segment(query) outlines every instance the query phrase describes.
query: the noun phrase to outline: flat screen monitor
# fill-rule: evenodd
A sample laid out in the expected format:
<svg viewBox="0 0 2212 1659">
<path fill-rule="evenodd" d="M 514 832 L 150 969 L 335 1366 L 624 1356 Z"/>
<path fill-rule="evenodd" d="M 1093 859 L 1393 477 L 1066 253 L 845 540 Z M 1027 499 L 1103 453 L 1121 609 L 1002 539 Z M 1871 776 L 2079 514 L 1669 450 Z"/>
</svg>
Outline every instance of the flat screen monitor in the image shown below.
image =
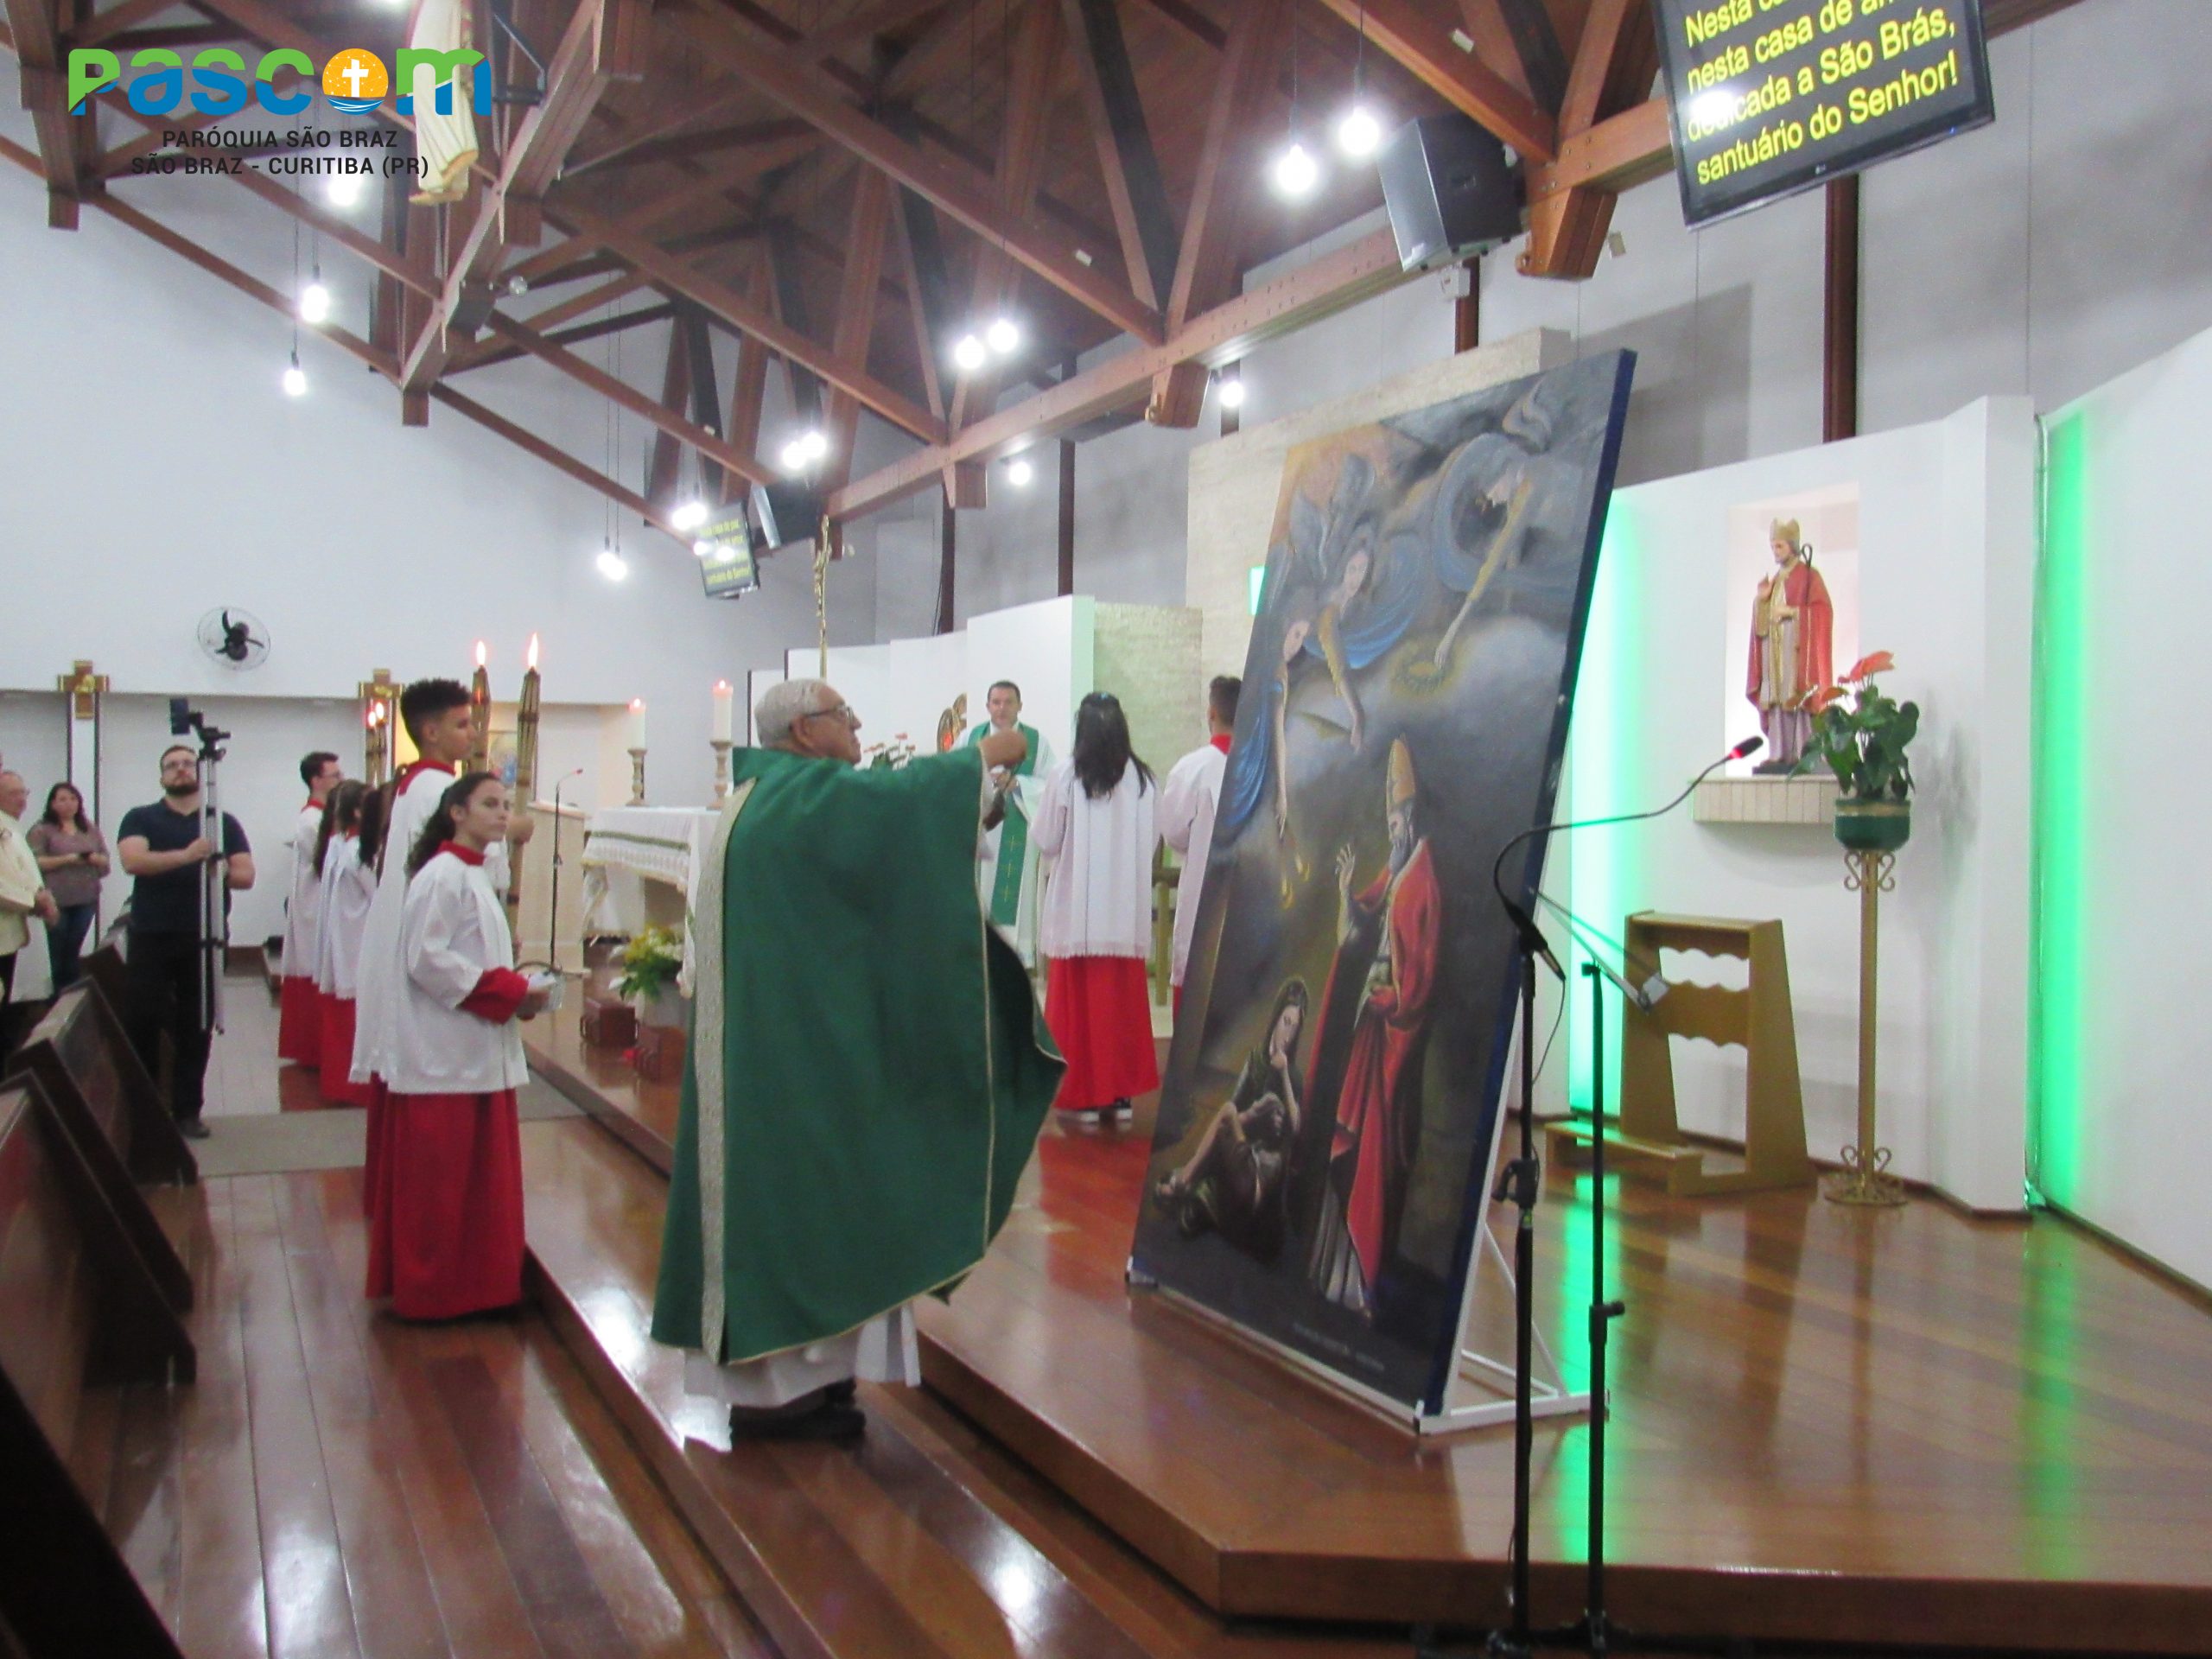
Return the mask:
<svg viewBox="0 0 2212 1659">
<path fill-rule="evenodd" d="M 734 599 L 758 588 L 759 578 L 751 530 L 742 500 L 699 530 L 696 550 L 699 551 L 699 564 L 705 593 L 709 598 Z"/>
<path fill-rule="evenodd" d="M 1697 226 L 1791 194 L 1994 119 L 1980 0 L 1654 0 L 1685 221 Z"/>
</svg>

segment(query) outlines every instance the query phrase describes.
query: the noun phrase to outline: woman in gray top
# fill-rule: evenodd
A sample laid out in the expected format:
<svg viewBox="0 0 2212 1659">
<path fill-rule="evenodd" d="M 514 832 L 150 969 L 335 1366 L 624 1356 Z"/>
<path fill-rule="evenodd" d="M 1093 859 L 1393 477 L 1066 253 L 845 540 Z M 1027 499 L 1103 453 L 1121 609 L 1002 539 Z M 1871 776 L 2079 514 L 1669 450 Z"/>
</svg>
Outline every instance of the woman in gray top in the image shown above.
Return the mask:
<svg viewBox="0 0 2212 1659">
<path fill-rule="evenodd" d="M 29 828 L 26 838 L 60 909 L 59 919 L 49 926 L 48 947 L 54 990 L 58 993 L 79 977 L 79 954 L 97 907 L 100 881 L 110 868 L 110 856 L 102 833 L 86 817 L 81 794 L 67 782 L 52 786 L 41 817 Z"/>
</svg>

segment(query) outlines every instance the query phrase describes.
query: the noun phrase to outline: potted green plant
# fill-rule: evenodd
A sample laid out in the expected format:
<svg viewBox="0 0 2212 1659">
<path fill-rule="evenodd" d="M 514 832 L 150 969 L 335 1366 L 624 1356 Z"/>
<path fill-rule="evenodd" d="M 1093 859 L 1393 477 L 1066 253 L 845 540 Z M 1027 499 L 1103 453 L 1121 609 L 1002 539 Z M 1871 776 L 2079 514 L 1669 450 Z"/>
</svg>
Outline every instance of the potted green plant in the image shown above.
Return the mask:
<svg viewBox="0 0 2212 1659">
<path fill-rule="evenodd" d="M 1902 847 L 1910 837 L 1912 777 L 1907 750 L 1918 728 L 1920 711 L 1915 702 L 1898 702 L 1882 692 L 1872 677 L 1895 666 L 1891 652 L 1878 652 L 1860 658 L 1837 683 L 1816 689 L 1804 704 L 1814 716 L 1811 742 L 1795 770 L 1802 774 L 1824 760 L 1837 779 L 1840 792 L 1835 807 L 1834 834 L 1842 846 L 1855 850 L 1889 852 Z"/>
<path fill-rule="evenodd" d="M 622 973 L 615 983 L 616 993 L 634 1004 L 641 1026 L 681 1027 L 683 1023 L 682 999 L 676 987 L 683 958 L 681 936 L 668 927 L 647 926 L 628 943 L 621 953 Z"/>
</svg>

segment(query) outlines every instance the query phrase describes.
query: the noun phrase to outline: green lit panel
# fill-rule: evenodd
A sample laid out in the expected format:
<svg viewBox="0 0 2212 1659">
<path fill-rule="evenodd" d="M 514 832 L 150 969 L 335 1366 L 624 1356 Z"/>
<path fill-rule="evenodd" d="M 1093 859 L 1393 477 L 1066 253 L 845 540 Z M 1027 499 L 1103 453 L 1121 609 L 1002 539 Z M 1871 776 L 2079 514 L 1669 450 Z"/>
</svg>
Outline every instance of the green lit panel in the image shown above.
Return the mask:
<svg viewBox="0 0 2212 1659">
<path fill-rule="evenodd" d="M 1649 578 L 1631 508 L 1616 496 L 1610 506 L 1601 545 L 1571 715 L 1567 811 L 1579 819 L 1637 810 L 1637 723 L 1639 688 L 1645 684 L 1645 631 L 1637 621 L 1649 613 L 1645 585 Z M 1573 837 L 1571 854 L 1571 908 L 1600 933 L 1618 938 L 1624 917 L 1643 887 L 1635 834 L 1598 829 Z M 1565 1049 L 1569 1102 L 1578 1110 L 1591 1106 L 1589 998 L 1578 967 L 1587 953 L 1579 946 L 1568 950 L 1565 928 L 1544 921 L 1570 976 L 1568 1011 L 1558 1041 Z M 1606 1003 L 1607 1106 L 1618 1108 L 1619 1037 L 1618 998 Z"/>
<path fill-rule="evenodd" d="M 2073 1208 L 2078 1201 L 2083 1139 L 2090 939 L 2086 893 L 2088 816 L 2095 795 L 2088 732 L 2092 685 L 2090 570 L 2091 505 L 2089 416 L 2078 412 L 2054 422 L 2048 432 L 2042 543 L 2037 579 L 2032 721 L 2033 818 L 2032 962 L 2030 1011 L 2030 1172 L 2031 1183 L 2053 1203 Z"/>
</svg>

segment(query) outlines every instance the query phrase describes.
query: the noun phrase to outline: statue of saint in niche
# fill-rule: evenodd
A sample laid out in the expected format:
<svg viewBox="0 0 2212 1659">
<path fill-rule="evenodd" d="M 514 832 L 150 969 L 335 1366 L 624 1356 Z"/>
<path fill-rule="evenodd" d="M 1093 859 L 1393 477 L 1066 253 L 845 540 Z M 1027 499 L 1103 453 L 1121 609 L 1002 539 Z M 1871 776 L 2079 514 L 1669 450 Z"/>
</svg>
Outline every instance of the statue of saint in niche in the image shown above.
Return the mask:
<svg viewBox="0 0 2212 1659">
<path fill-rule="evenodd" d="M 1809 743 L 1812 717 L 1803 705 L 1808 695 L 1833 680 L 1833 608 L 1826 584 L 1811 563 L 1812 548 L 1802 539 L 1796 520 L 1776 520 L 1770 528 L 1770 544 L 1777 569 L 1760 582 L 1754 603 L 1745 694 L 1758 710 L 1769 754 L 1754 770 L 1760 774 L 1784 774 L 1794 769 Z"/>
</svg>

